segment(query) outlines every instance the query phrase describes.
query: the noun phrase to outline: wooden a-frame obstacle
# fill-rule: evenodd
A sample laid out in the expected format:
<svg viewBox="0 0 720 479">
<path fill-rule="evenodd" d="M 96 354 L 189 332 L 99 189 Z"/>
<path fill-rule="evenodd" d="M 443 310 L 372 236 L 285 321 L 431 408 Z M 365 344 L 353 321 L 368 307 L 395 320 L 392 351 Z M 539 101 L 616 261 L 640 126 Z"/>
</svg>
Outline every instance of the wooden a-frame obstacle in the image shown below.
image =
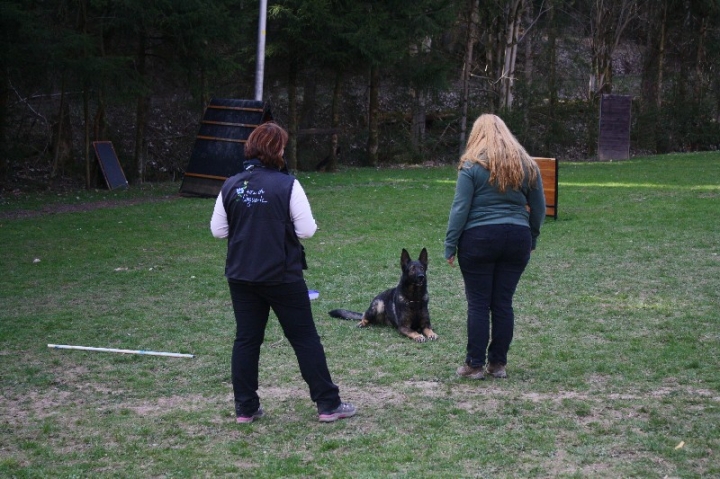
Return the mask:
<svg viewBox="0 0 720 479">
<path fill-rule="evenodd" d="M 225 180 L 241 171 L 245 159 L 244 152 L 245 143 L 251 132 L 260 124 L 273 120 L 270 108 L 265 102 L 250 100 L 226 99 L 213 98 L 207 107 L 201 122 L 189 163 L 184 175 L 180 190 L 181 195 L 194 196 L 213 197 L 217 196 Z"/>
</svg>

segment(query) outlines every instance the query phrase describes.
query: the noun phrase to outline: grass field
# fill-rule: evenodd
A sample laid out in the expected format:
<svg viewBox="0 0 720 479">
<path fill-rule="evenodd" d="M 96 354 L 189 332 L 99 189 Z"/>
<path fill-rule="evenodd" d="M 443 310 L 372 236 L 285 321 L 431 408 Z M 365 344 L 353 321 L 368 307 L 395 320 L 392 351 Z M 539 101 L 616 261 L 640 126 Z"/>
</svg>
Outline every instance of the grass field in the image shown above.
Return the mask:
<svg viewBox="0 0 720 479">
<path fill-rule="evenodd" d="M 293 354 L 276 321 L 271 320 L 261 354 L 260 393 L 267 416 L 250 425 L 235 425 L 229 374 L 234 321 L 223 271 L 225 242 L 212 238 L 208 226 L 214 200 L 178 197 L 179 184 L 133 187 L 129 190 L 2 196 L 0 207 L 0 477 L 36 478 L 115 477 L 195 478 L 199 477 L 466 478 L 601 477 L 720 478 L 720 153 L 653 156 L 615 163 L 560 163 L 558 220 L 548 219 L 516 297 L 516 329 L 505 380 L 467 381 L 454 374 L 464 357 L 466 305 L 459 268 L 450 268 L 442 258 L 444 234 L 456 176 L 454 168 L 354 169 L 335 174 L 299 174 L 321 230 L 304 242 L 308 256 L 307 284 L 321 294 L 312 304 L 333 377 L 345 399 L 361 409 L 356 417 L 331 424 L 319 424 Z M 362 311 L 376 293 L 397 283 L 401 248 L 416 257 L 423 246 L 429 249 L 430 312 L 439 341 L 417 345 L 386 327 L 355 328 L 353 323 L 329 318 L 326 311 L 339 306 Z M 195 354 L 193 359 L 49 349 L 49 343 Z"/>
</svg>

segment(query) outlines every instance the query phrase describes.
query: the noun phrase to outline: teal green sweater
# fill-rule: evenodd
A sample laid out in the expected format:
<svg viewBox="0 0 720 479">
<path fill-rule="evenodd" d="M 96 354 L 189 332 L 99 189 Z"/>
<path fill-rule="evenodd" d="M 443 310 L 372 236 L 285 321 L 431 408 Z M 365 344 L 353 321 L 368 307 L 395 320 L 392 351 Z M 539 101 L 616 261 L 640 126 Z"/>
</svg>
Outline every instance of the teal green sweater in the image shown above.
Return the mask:
<svg viewBox="0 0 720 479">
<path fill-rule="evenodd" d="M 489 171 L 476 163 L 466 164 L 459 170 L 454 199 L 450 211 L 445 243 L 445 259 L 455 256 L 458 242 L 463 231 L 477 226 L 499 224 L 512 224 L 530 227 L 532 239 L 532 249 L 536 248 L 536 241 L 546 214 L 546 208 L 542 182 L 538 168 L 538 184 L 530 189 L 526 180 L 520 190 L 508 190 L 501 194 L 497 187 L 489 183 Z M 525 205 L 529 206 L 529 212 Z"/>
</svg>

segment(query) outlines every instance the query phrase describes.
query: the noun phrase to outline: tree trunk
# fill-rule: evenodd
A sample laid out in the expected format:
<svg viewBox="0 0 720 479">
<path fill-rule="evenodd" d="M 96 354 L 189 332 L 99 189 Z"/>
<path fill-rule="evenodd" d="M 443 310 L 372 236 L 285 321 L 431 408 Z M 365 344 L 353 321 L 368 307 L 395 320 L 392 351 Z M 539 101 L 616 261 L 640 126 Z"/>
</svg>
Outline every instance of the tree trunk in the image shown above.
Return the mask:
<svg viewBox="0 0 720 479">
<path fill-rule="evenodd" d="M 297 105 L 298 101 L 297 96 L 298 66 L 297 62 L 293 60 L 289 63 L 288 78 L 288 84 L 287 88 L 288 94 L 288 142 L 285 153 L 287 166 L 290 171 L 297 171 L 297 142 L 298 122 Z"/>
<path fill-rule="evenodd" d="M 461 78 L 462 82 L 461 111 L 460 126 L 459 149 L 459 154 L 462 155 L 465 150 L 466 144 L 467 121 L 469 100 L 469 86 L 473 61 L 473 55 L 474 45 L 477 40 L 477 27 L 479 11 L 479 0 L 469 0 L 468 4 L 469 8 L 467 26 L 466 49 Z"/>
<path fill-rule="evenodd" d="M 411 134 L 411 144 L 416 152 L 421 153 L 422 151 L 426 130 L 426 100 L 424 90 L 413 90 L 413 108 Z"/>
<path fill-rule="evenodd" d="M 521 18 L 521 0 L 513 0 L 508 6 L 506 13 L 503 52 L 503 65 L 500 77 L 500 93 L 501 91 L 500 106 L 500 110 L 512 110 L 513 98 L 513 92 L 518 34 Z"/>
<path fill-rule="evenodd" d="M 8 111 L 8 100 L 10 92 L 8 73 L 7 71 L 0 71 L 0 187 L 7 177 L 8 171 L 7 151 L 9 150 L 6 139 L 6 122 Z"/>
<path fill-rule="evenodd" d="M 131 168 L 131 174 L 137 178 L 140 183 L 144 182 L 145 162 L 145 134 L 147 119 L 148 104 L 149 100 L 147 96 L 144 92 L 140 92 L 136 100 L 136 121 L 135 140 L 133 160 L 133 168 Z M 137 70 L 140 78 L 146 83 L 147 52 L 146 51 L 146 31 L 139 34 L 136 57 L 137 65 Z"/>
<path fill-rule="evenodd" d="M 612 56 L 630 22 L 636 18 L 637 0 L 595 0 L 593 7 L 593 14 L 590 22 L 593 75 L 590 82 L 588 97 L 589 101 L 594 101 L 603 93 L 610 93 L 612 89 Z"/>
<path fill-rule="evenodd" d="M 531 97 L 533 96 L 533 71 L 534 67 L 533 56 L 533 46 L 532 35 L 528 32 L 533 22 L 533 2 L 529 0 L 523 0 L 524 4 L 523 8 L 525 12 L 525 31 L 523 39 L 525 43 L 524 62 L 524 79 L 526 87 L 526 91 L 530 92 L 528 96 L 529 100 L 526 102 L 527 106 L 523 110 L 523 124 L 525 133 L 530 131 L 530 115 Z"/>
<path fill-rule="evenodd" d="M 379 85 L 380 81 L 379 66 L 373 64 L 370 69 L 369 101 L 368 108 L 368 132 L 367 155 L 367 166 L 377 166 L 378 162 L 379 130 Z"/>
<path fill-rule="evenodd" d="M 498 38 L 497 31 L 498 27 L 496 18 L 491 25 L 485 25 L 489 28 L 485 34 L 485 70 L 489 73 L 487 81 L 488 89 L 490 96 L 488 100 L 488 113 L 494 113 L 498 110 L 500 95 L 498 91 L 498 82 L 493 79 L 499 79 L 502 75 L 501 67 L 498 66 L 501 58 L 501 48 L 502 41 Z"/>
<path fill-rule="evenodd" d="M 90 142 L 89 93 L 89 86 L 85 83 L 83 90 L 83 113 L 84 125 L 83 152 L 85 160 L 86 186 L 88 190 L 96 186 L 96 177 L 93 173 L 96 171 L 92 166 Z"/>
<path fill-rule="evenodd" d="M 620 42 L 625 30 L 636 15 L 637 4 L 636 0 L 595 0 L 593 4 L 593 10 L 590 23 L 591 35 L 592 70 L 587 96 L 588 110 L 593 116 L 588 118 L 597 118 L 599 110 L 599 101 L 602 94 L 612 92 L 613 72 L 612 57 Z M 591 156 L 596 152 L 598 132 L 597 128 L 589 127 L 587 133 L 587 156 Z"/>
<path fill-rule="evenodd" d="M 90 139 L 90 123 L 89 106 L 90 88 L 88 80 L 84 78 L 83 85 L 82 98 L 84 129 L 83 130 L 83 155 L 85 163 L 86 188 L 90 189 L 97 186 L 97 171 L 94 160 L 96 158 L 91 154 Z M 87 34 L 88 15 L 87 14 L 87 1 L 83 0 L 78 3 L 80 10 L 80 22 L 79 29 L 83 34 Z M 84 56 L 88 57 L 89 53 L 84 50 Z"/>
<path fill-rule="evenodd" d="M 105 91 L 105 83 L 102 79 L 97 87 L 97 107 L 94 118 L 93 127 L 93 137 L 94 141 L 104 141 L 108 139 L 107 130 Z M 99 42 L 99 52 L 101 57 L 105 57 L 105 35 L 102 29 L 100 35 L 98 36 Z M 97 174 L 98 162 L 91 162 L 91 167 L 90 174 L 92 178 L 97 179 Z"/>
<path fill-rule="evenodd" d="M 101 87 L 98 92 L 98 104 L 93 124 L 94 136 L 95 141 L 104 141 L 107 137 L 107 126 L 105 112 L 106 111 L 104 89 Z"/>
<path fill-rule="evenodd" d="M 715 121 L 719 123 L 720 123 L 720 95 L 716 95 L 716 100 Z M 715 75 L 713 79 L 714 88 L 716 92 L 720 90 L 720 76 L 716 75 Z M 0 174 L 0 180 L 2 177 L 0 172 Z"/>
<path fill-rule="evenodd" d="M 138 181 L 143 184 L 145 178 L 146 162 L 146 131 L 149 98 L 143 94 L 137 98 L 136 113 L 136 130 L 135 141 L 134 164 L 134 172 Z"/>
<path fill-rule="evenodd" d="M 554 2 L 549 5 L 548 18 L 548 59 L 549 69 L 547 79 L 548 101 L 547 115 L 549 122 L 549 130 L 545 137 L 545 149 L 548 155 L 553 151 L 555 142 L 557 126 L 557 121 L 555 117 L 556 107 L 558 100 L 557 77 L 557 26 L 555 14 L 555 6 Z"/>
<path fill-rule="evenodd" d="M 705 60 L 705 43 L 707 39 L 707 32 L 708 18 L 704 16 L 700 19 L 700 30 L 698 34 L 696 59 L 695 72 L 695 101 L 700 104 L 704 95 L 703 64 Z"/>
<path fill-rule="evenodd" d="M 299 128 L 302 129 L 311 128 L 315 127 L 317 104 L 317 86 L 318 80 L 317 70 L 310 68 L 304 68 L 304 72 L 306 73 L 303 85 L 302 106 L 299 117 Z"/>
<path fill-rule="evenodd" d="M 342 96 L 342 72 L 338 69 L 335 76 L 335 80 L 333 92 L 331 118 L 333 133 L 331 137 L 331 146 L 330 161 L 326 170 L 332 172 L 337 171 L 338 165 L 338 139 L 339 141 L 337 130 L 340 124 L 341 94 Z"/>
<path fill-rule="evenodd" d="M 648 4 L 645 13 L 646 16 L 643 23 L 647 26 L 645 41 L 645 46 L 642 61 L 641 90 L 641 97 L 642 113 L 646 113 L 654 107 L 656 95 L 656 84 L 657 74 L 656 70 L 657 65 L 658 47 L 659 42 L 658 37 L 661 27 L 661 20 L 660 16 L 653 7 L 657 7 L 659 5 Z"/>
<path fill-rule="evenodd" d="M 427 117 L 426 113 L 427 97 L 427 92 L 425 88 L 410 88 L 410 94 L 413 98 L 412 107 L 411 143 L 415 152 L 422 154 L 425 138 Z M 410 55 L 426 55 L 430 53 L 432 48 L 432 39 L 426 36 L 419 46 L 415 44 L 411 46 Z"/>
<path fill-rule="evenodd" d="M 316 127 L 317 93 L 318 73 L 316 69 L 311 66 L 308 68 L 303 68 L 303 76 L 302 99 L 298 107 L 298 123 L 297 127 L 299 131 Z M 317 142 L 315 135 L 297 135 L 296 158 L 296 163 L 301 161 L 299 157 L 302 152 L 308 151 L 312 151 Z"/>
<path fill-rule="evenodd" d="M 58 174 L 59 170 L 64 170 L 65 165 L 72 154 L 71 125 L 69 107 L 66 100 L 65 89 L 66 82 L 64 73 L 61 83 L 60 103 L 57 122 L 54 130 L 53 155 L 51 178 L 55 178 Z"/>
<path fill-rule="evenodd" d="M 640 93 L 641 97 L 641 108 L 637 128 L 638 134 L 637 141 L 640 148 L 648 149 L 656 152 L 660 150 L 660 140 L 662 136 L 660 111 L 662 94 L 662 75 L 665 34 L 665 23 L 667 4 L 667 0 L 662 0 L 662 2 L 646 4 L 644 23 L 647 27 L 645 46 L 642 63 L 642 77 Z"/>
<path fill-rule="evenodd" d="M 656 98 L 656 104 L 659 112 L 663 102 L 663 97 L 662 93 L 663 89 L 663 74 L 665 58 L 666 40 L 668 1 L 666 0 L 663 3 L 663 10 L 661 24 L 660 26 L 661 30 L 659 44 L 657 69 Z"/>
</svg>

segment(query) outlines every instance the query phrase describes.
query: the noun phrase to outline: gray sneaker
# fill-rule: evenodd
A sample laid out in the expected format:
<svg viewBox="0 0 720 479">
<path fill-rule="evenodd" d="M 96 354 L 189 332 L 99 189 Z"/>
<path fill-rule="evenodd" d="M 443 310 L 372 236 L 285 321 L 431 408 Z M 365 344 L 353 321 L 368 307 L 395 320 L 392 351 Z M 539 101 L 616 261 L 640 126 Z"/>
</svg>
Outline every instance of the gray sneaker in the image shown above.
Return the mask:
<svg viewBox="0 0 720 479">
<path fill-rule="evenodd" d="M 471 379 L 481 380 L 485 379 L 484 373 L 484 369 L 482 366 L 478 367 L 473 367 L 466 363 L 457 369 L 456 372 L 459 376 Z"/>
<path fill-rule="evenodd" d="M 356 407 L 350 403 L 345 403 L 341 402 L 339 406 L 333 410 L 326 412 L 319 412 L 319 422 L 333 422 L 339 419 L 347 418 L 351 417 L 355 415 L 357 411 Z"/>
</svg>

